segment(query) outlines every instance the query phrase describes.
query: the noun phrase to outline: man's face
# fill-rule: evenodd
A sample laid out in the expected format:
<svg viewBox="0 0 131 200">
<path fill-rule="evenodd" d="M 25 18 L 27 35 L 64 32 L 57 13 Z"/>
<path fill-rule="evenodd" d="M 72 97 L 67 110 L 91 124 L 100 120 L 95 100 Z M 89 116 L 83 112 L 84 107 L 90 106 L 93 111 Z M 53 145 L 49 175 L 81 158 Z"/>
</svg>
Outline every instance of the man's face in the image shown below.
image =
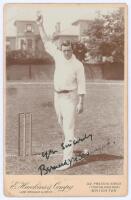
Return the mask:
<svg viewBox="0 0 131 200">
<path fill-rule="evenodd" d="M 62 46 L 62 49 L 64 56 L 67 60 L 71 59 L 73 53 L 72 48 L 71 46 Z"/>
</svg>

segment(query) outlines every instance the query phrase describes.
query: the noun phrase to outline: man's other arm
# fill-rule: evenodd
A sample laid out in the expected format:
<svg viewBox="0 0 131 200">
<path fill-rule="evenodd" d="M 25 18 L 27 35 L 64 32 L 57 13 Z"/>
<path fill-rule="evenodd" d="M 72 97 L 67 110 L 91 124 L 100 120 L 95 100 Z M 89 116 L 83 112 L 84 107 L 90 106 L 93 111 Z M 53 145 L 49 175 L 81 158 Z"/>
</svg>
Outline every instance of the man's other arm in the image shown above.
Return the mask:
<svg viewBox="0 0 131 200">
<path fill-rule="evenodd" d="M 78 91 L 78 102 L 77 106 L 76 110 L 77 108 L 77 113 L 79 114 L 83 112 L 84 102 L 84 97 L 86 93 L 86 84 L 85 80 L 84 65 L 83 67 L 82 63 L 80 63 L 80 66 L 77 71 L 77 77 Z"/>
</svg>

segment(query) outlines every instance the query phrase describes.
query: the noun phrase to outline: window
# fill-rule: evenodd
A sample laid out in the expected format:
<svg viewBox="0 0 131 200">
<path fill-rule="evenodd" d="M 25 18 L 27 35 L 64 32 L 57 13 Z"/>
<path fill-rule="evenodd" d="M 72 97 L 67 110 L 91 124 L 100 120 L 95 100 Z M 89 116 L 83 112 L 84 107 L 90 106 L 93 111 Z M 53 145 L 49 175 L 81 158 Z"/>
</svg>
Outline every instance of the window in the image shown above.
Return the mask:
<svg viewBox="0 0 131 200">
<path fill-rule="evenodd" d="M 25 44 L 24 40 L 22 38 L 21 40 L 21 44 L 20 42 L 21 49 L 23 49 Z"/>
<path fill-rule="evenodd" d="M 6 41 L 6 50 L 9 51 L 11 46 L 11 45 L 10 41 Z"/>
<path fill-rule="evenodd" d="M 32 25 L 31 24 L 27 24 L 26 28 L 27 32 L 32 32 Z"/>
<path fill-rule="evenodd" d="M 32 39 L 28 39 L 27 42 L 28 48 L 32 48 Z"/>
</svg>

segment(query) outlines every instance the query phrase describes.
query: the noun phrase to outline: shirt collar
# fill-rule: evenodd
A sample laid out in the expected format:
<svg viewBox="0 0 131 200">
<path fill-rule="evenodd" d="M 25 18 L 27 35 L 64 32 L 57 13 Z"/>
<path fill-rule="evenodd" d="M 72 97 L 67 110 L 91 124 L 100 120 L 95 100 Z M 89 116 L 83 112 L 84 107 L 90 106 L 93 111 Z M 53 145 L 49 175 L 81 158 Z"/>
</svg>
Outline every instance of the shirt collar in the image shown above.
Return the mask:
<svg viewBox="0 0 131 200">
<path fill-rule="evenodd" d="M 73 53 L 72 56 L 68 61 L 64 56 L 63 54 L 63 57 L 66 63 L 69 63 L 75 60 L 76 57 Z"/>
</svg>

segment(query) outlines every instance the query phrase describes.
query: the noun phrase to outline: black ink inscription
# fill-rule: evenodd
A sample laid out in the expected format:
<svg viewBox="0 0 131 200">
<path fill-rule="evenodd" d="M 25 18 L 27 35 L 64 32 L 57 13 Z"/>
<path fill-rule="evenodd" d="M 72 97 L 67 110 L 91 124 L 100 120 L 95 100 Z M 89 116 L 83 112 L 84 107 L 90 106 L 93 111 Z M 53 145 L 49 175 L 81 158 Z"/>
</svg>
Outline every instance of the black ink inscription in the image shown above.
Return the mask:
<svg viewBox="0 0 131 200">
<path fill-rule="evenodd" d="M 73 140 L 73 144 L 71 143 L 67 143 L 69 144 L 64 145 L 64 143 L 61 144 L 62 149 L 65 149 L 73 145 L 80 144 L 78 143 L 82 142 L 87 139 L 91 138 L 91 142 L 92 140 L 92 134 L 89 134 L 87 137 L 86 133 L 83 138 L 78 138 L 77 140 Z"/>
<path fill-rule="evenodd" d="M 53 165 L 52 167 L 52 165 L 48 167 L 47 168 L 45 164 L 40 165 L 38 169 L 39 172 L 40 170 L 40 174 L 41 176 L 44 175 L 49 174 L 51 171 L 61 167 L 62 166 L 63 166 L 67 165 L 72 166 L 72 163 L 77 162 L 85 158 L 85 155 L 78 155 L 80 156 L 73 157 L 70 159 L 64 161 L 64 162 L 57 164 L 59 165 Z M 89 154 L 88 152 L 87 157 Z"/>
<path fill-rule="evenodd" d="M 50 149 L 50 150 L 43 152 L 42 153 L 42 157 L 44 157 L 48 160 L 52 154 L 54 154 L 58 152 L 59 151 L 55 150 Z"/>
</svg>

